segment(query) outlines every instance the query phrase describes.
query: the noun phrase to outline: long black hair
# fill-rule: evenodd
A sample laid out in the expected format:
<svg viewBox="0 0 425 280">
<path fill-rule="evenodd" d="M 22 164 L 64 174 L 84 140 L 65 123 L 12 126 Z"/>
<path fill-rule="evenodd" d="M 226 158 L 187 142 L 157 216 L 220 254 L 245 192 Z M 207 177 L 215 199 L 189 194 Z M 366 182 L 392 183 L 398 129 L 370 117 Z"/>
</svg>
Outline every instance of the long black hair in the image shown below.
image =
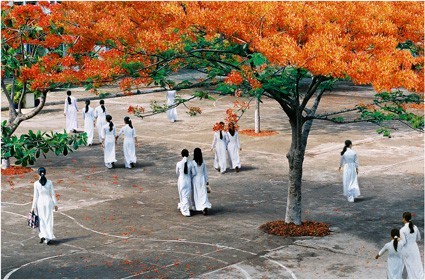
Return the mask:
<svg viewBox="0 0 425 280">
<path fill-rule="evenodd" d="M 393 239 L 393 244 L 395 251 L 397 251 L 398 241 L 398 239 L 396 238 L 400 237 L 399 229 L 392 229 L 391 232 L 391 236 Z"/>
<path fill-rule="evenodd" d="M 132 128 L 133 130 L 132 122 L 130 118 L 131 117 L 126 116 L 124 119 L 125 124 L 128 124 L 130 128 Z"/>
<path fill-rule="evenodd" d="M 187 149 L 183 149 L 181 152 L 182 157 L 188 157 L 189 155 L 189 153 Z M 184 167 L 184 174 L 188 174 L 188 167 L 187 162 L 186 160 Z"/>
<path fill-rule="evenodd" d="M 106 111 L 104 104 L 104 100 L 102 100 L 104 99 L 100 100 L 100 104 L 103 111 L 103 113 L 105 113 L 105 109 Z"/>
<path fill-rule="evenodd" d="M 345 143 L 345 145 L 342 151 L 341 152 L 341 156 L 344 155 L 345 151 L 346 153 L 347 148 L 349 148 L 352 144 L 353 143 L 349 140 L 346 140 Z"/>
<path fill-rule="evenodd" d="M 230 123 L 228 129 L 228 130 L 231 135 L 232 136 L 236 135 L 235 134 L 234 124 L 232 123 Z"/>
<path fill-rule="evenodd" d="M 46 172 L 46 169 L 44 167 L 40 167 L 38 170 L 38 174 L 40 175 L 39 183 L 43 186 L 46 184 L 47 180 L 45 176 Z"/>
<path fill-rule="evenodd" d="M 409 223 L 410 233 L 414 233 L 414 226 L 412 220 L 411 222 L 412 216 L 410 212 L 404 212 L 403 215 L 403 219 L 404 217 L 405 221 Z"/>
<path fill-rule="evenodd" d="M 67 92 L 68 97 L 67 98 L 68 103 L 70 106 L 72 102 L 71 101 L 71 96 L 70 98 L 71 94 L 71 92 L 69 89 Z"/>
<path fill-rule="evenodd" d="M 87 99 L 85 102 L 86 106 L 85 107 L 85 113 L 87 113 L 89 109 L 90 102 L 91 101 Z"/>
<path fill-rule="evenodd" d="M 222 130 L 221 128 L 220 130 L 220 139 L 222 140 L 223 139 Z M 224 122 L 222 122 L 218 123 L 222 126 L 221 127 L 225 128 L 224 127 Z"/>
<path fill-rule="evenodd" d="M 109 122 L 109 131 L 112 131 L 114 126 L 113 122 L 112 121 L 112 116 L 110 115 L 106 115 L 106 121 Z"/>
<path fill-rule="evenodd" d="M 198 166 L 201 166 L 203 162 L 203 158 L 201 149 L 199 148 L 195 148 L 194 151 L 194 158 L 193 158 L 195 162 L 196 162 Z"/>
</svg>

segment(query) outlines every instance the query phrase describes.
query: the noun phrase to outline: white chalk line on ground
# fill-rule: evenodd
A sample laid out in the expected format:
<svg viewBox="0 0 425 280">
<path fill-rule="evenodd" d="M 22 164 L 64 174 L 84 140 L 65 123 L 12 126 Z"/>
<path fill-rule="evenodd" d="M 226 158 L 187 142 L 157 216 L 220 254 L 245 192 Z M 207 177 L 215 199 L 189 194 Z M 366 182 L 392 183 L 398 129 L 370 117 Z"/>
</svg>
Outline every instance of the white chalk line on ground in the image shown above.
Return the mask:
<svg viewBox="0 0 425 280">
<path fill-rule="evenodd" d="M 74 218 L 62 212 L 59 212 L 59 214 L 63 215 L 74 221 L 74 222 L 82 228 L 95 233 L 105 236 L 109 236 L 118 238 L 123 239 L 128 239 L 129 237 L 114 235 L 97 231 L 89 228 L 81 224 Z"/>
<path fill-rule="evenodd" d="M 209 150 L 209 149 L 211 146 L 211 145 L 204 142 L 197 142 L 186 140 L 182 140 L 171 138 L 159 138 L 162 140 L 160 141 L 166 143 L 169 141 L 179 142 L 186 143 L 194 144 L 202 146 Z M 286 155 L 286 153 L 281 154 L 254 150 L 248 149 L 243 149 L 243 151 L 262 154 L 267 155 L 273 155 L 277 156 L 282 157 Z M 144 135 L 143 137 L 145 138 L 149 138 L 158 139 L 158 137 Z"/>
<path fill-rule="evenodd" d="M 424 156 L 420 156 L 412 158 L 411 158 L 408 160 L 397 162 L 393 164 L 380 166 L 376 167 L 368 167 L 368 169 L 360 173 L 364 174 L 367 174 L 375 172 L 384 171 L 390 168 L 398 165 L 407 163 L 412 162 L 417 162 L 424 159 Z"/>
<path fill-rule="evenodd" d="M 293 271 L 288 268 L 279 262 L 268 258 L 264 256 L 261 256 L 261 257 L 266 259 L 271 262 L 274 263 L 283 268 L 291 275 L 292 279 L 297 279 L 297 278 Z"/>
<path fill-rule="evenodd" d="M 21 206 L 32 204 L 32 202 L 22 203 L 5 202 L 1 202 L 1 204 L 8 204 L 12 205 Z"/>
<path fill-rule="evenodd" d="M 244 269 L 237 264 L 234 264 L 233 267 L 237 268 L 243 275 L 245 278 L 246 279 L 252 279 L 249 273 Z"/>
<path fill-rule="evenodd" d="M 2 209 L 2 213 L 6 213 L 16 215 L 22 217 L 27 218 L 27 216 L 20 214 L 16 213 L 3 210 Z"/>
<path fill-rule="evenodd" d="M 94 230 L 87 227 L 78 222 L 75 218 L 62 212 L 58 212 L 61 214 L 71 219 L 78 225 L 84 229 L 96 233 L 100 235 L 114 237 L 122 239 L 140 239 L 143 241 L 161 242 L 180 243 L 185 243 L 198 245 L 202 245 L 215 247 L 219 248 L 224 249 L 234 250 L 253 255 L 256 255 L 256 253 L 251 252 L 244 250 L 228 246 L 217 244 L 208 243 L 182 240 L 173 240 L 153 239 L 149 239 L 141 237 L 135 236 L 120 236 L 106 233 Z"/>
<path fill-rule="evenodd" d="M 17 271 L 22 268 L 32 264 L 40 262 L 51 259 L 55 258 L 62 257 L 76 253 L 82 253 L 80 252 L 74 252 L 70 254 L 62 254 L 48 257 L 40 259 L 24 264 L 19 267 L 14 269 L 7 274 L 6 275 L 4 278 L 5 279 L 9 279 L 10 276 Z"/>
</svg>

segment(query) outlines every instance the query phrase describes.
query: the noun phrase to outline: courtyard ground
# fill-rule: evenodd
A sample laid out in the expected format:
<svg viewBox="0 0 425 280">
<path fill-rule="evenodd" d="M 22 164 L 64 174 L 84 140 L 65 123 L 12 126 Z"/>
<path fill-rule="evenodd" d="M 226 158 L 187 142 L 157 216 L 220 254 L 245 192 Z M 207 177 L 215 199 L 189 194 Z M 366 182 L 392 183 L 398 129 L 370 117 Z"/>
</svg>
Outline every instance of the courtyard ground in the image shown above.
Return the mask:
<svg viewBox="0 0 425 280">
<path fill-rule="evenodd" d="M 257 228 L 263 223 L 284 218 L 287 192 L 288 166 L 285 155 L 290 146 L 290 129 L 287 119 L 275 101 L 264 99 L 261 108 L 261 129 L 278 131 L 277 135 L 265 137 L 240 136 L 242 148 L 241 157 L 242 167 L 239 173 L 231 172 L 220 174 L 212 168 L 213 154 L 210 150 L 213 124 L 225 118 L 225 112 L 236 98 L 215 95 L 216 101 L 195 101 L 190 103 L 203 109 L 202 115 L 190 117 L 183 106 L 178 107 L 179 120 L 175 123 L 168 122 L 165 113 L 142 119 L 131 116 L 140 144 L 137 151 L 138 163 L 135 169 L 124 169 L 121 140 L 117 147 L 117 169 L 109 170 L 104 167 L 101 145 L 83 147 L 65 157 L 50 155 L 37 161 L 33 172 L 18 176 L 3 176 L 1 188 L 1 278 L 369 278 L 386 278 L 386 256 L 376 261 L 374 256 L 389 239 L 390 229 L 402 227 L 401 216 L 404 211 L 414 212 L 414 222 L 424 234 L 424 149 L 423 134 L 400 127 L 389 139 L 375 133 L 376 126 L 369 124 L 334 125 L 324 122 L 315 122 L 309 139 L 303 174 L 303 219 L 325 222 L 331 226 L 332 234 L 325 237 L 284 238 L 265 234 Z M 180 159 L 180 151 L 186 147 L 192 155 L 197 146 L 203 150 L 209 173 L 212 190 L 209 199 L 213 206 L 209 216 L 198 214 L 188 218 L 182 216 L 176 207 L 178 199 L 175 165 Z M 46 166 L 48 179 L 52 180 L 59 198 L 59 211 L 55 213 L 55 243 L 51 246 L 39 244 L 36 231 L 26 227 L 26 217 L 32 205 L 33 183 L 37 178 L 36 168 Z M 352 140 L 360 162 L 360 178 L 361 198 L 350 204 L 342 195 L 342 176 L 338 173 L 339 155 L 345 139 Z M 342 84 L 323 98 L 320 111 L 330 111 L 370 100 L 372 88 Z M 151 100 L 165 101 L 165 91 L 149 94 L 107 99 L 105 103 L 117 127 L 121 127 L 129 105 L 141 105 L 148 109 Z M 62 131 L 65 126 L 62 105 L 46 106 L 41 114 L 23 123 L 18 130 L 18 134 L 31 129 Z M 240 121 L 241 129 L 252 129 L 254 111 L 251 107 Z M 64 100 L 64 92 L 53 92 L 47 101 Z M 77 87 L 73 92 L 75 97 L 86 97 L 90 94 Z M 82 116 L 83 102 L 79 102 L 79 126 L 83 127 Z M 179 92 L 183 96 L 190 96 L 191 90 Z M 419 244 L 423 260 L 423 240 Z M 2 119 L 7 119 L 7 112 L 2 112 Z M 93 101 L 92 106 L 97 106 L 99 101 Z"/>
</svg>

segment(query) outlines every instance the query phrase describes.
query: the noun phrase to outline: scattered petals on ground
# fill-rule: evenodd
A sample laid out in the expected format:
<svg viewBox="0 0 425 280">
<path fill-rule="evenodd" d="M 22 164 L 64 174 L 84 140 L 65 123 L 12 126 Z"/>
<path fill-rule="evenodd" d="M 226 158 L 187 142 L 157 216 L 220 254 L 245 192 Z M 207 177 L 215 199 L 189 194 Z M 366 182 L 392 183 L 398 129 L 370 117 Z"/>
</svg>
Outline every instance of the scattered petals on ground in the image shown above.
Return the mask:
<svg viewBox="0 0 425 280">
<path fill-rule="evenodd" d="M 281 220 L 274 221 L 268 222 L 260 226 L 260 229 L 269 234 L 279 235 L 284 237 L 305 236 L 325 236 L 330 234 L 330 230 L 328 224 L 322 222 L 306 221 L 302 222 L 302 224 L 298 226 L 293 223 L 286 223 Z"/>
<path fill-rule="evenodd" d="M 21 174 L 23 174 L 27 173 L 32 172 L 32 169 L 28 167 L 16 166 L 10 166 L 9 168 L 5 169 L 1 169 L 1 175 L 6 176 Z"/>
<path fill-rule="evenodd" d="M 240 134 L 256 137 L 269 136 L 270 136 L 278 134 L 278 132 L 271 130 L 265 130 L 258 132 L 260 133 L 255 133 L 255 130 L 251 129 L 247 129 L 243 130 L 240 130 L 239 133 Z"/>
</svg>

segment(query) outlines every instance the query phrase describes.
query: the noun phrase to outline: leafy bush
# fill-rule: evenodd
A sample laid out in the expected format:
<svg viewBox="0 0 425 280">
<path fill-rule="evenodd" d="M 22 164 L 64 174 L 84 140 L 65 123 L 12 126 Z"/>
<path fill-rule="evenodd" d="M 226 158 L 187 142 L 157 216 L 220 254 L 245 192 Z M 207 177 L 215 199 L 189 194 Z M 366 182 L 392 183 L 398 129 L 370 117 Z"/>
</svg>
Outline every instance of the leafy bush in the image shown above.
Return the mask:
<svg viewBox="0 0 425 280">
<path fill-rule="evenodd" d="M 87 137 L 86 133 L 71 135 L 67 134 L 64 130 L 64 133 L 44 132 L 39 131 L 35 132 L 29 130 L 27 134 L 23 134 L 19 136 L 11 135 L 11 129 L 6 126 L 6 120 L 1 123 L 2 140 L 1 153 L 1 158 L 7 159 L 11 158 L 15 158 L 16 160 L 15 164 L 25 166 L 35 164 L 36 160 L 41 154 L 45 157 L 48 152 L 54 152 L 57 156 L 61 154 L 65 156 L 74 150 L 77 150 L 79 146 L 87 144 Z"/>
</svg>

